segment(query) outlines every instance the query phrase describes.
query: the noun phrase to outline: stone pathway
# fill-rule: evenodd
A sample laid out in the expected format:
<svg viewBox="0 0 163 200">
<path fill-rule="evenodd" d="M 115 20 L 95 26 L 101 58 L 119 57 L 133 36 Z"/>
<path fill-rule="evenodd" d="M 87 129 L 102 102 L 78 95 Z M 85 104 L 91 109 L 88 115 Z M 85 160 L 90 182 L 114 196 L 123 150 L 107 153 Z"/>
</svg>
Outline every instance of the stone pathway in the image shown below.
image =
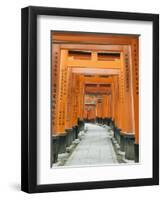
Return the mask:
<svg viewBox="0 0 163 200">
<path fill-rule="evenodd" d="M 85 134 L 85 135 L 81 141 L 77 146 L 74 151 L 71 155 L 66 162 L 64 166 L 73 166 L 90 165 L 107 164 L 111 164 L 118 163 L 112 144 L 109 134 L 106 128 L 99 126 L 95 124 L 88 124 L 88 123 L 85 125 L 88 130 Z"/>
</svg>

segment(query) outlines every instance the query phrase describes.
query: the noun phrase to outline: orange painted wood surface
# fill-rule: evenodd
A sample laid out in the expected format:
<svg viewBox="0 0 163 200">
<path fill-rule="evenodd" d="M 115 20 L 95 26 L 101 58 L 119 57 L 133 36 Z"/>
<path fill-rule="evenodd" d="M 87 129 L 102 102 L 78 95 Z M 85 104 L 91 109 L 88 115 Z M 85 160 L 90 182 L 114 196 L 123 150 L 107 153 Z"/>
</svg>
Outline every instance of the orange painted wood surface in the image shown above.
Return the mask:
<svg viewBox="0 0 163 200">
<path fill-rule="evenodd" d="M 78 119 L 83 120 L 84 118 L 93 119 L 96 117 L 106 118 L 111 117 L 114 121 L 117 127 L 121 129 L 124 134 L 135 134 L 135 143 L 139 144 L 139 57 L 139 39 L 138 35 L 91 34 L 52 32 L 52 112 L 52 134 L 57 135 L 64 134 L 66 129 L 69 129 L 76 125 L 77 125 Z M 95 105 L 89 106 L 85 104 L 85 95 L 87 94 L 97 96 Z"/>
</svg>

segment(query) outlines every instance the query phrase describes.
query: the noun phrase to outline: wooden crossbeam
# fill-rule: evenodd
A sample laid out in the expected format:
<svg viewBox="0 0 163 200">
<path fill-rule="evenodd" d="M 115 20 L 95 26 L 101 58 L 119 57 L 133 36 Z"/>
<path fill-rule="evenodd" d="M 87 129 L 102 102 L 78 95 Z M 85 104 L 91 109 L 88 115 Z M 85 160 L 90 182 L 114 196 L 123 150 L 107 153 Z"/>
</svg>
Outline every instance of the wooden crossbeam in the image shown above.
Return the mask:
<svg viewBox="0 0 163 200">
<path fill-rule="evenodd" d="M 99 68 L 109 69 L 107 68 L 119 69 L 121 68 L 121 64 L 120 60 L 110 61 L 102 61 L 82 60 L 79 59 L 78 61 L 78 59 L 68 58 L 67 65 L 69 67 L 75 67 L 90 68 L 97 68 L 101 69 Z"/>
</svg>

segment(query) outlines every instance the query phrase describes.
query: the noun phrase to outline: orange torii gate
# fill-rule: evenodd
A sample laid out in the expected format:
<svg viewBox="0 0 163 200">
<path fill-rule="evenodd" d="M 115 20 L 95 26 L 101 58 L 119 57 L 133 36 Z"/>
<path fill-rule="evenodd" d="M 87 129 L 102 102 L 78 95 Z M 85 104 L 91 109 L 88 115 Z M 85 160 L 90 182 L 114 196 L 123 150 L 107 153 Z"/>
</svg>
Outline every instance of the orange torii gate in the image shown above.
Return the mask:
<svg viewBox="0 0 163 200">
<path fill-rule="evenodd" d="M 108 107 L 112 106 L 109 104 L 109 97 L 111 93 L 111 84 L 104 84 L 100 84 L 100 81 L 97 81 L 98 84 L 85 84 L 85 94 L 89 95 L 96 95 L 96 108 L 93 108 L 97 111 L 95 112 L 94 113 L 94 117 L 92 114 L 92 120 L 95 120 L 96 118 L 96 121 L 100 119 L 105 120 L 112 114 L 110 113 L 109 113 L 111 109 Z M 97 80 L 97 79 L 98 78 L 94 79 Z M 85 80 L 86 82 L 88 81 L 86 80 Z M 110 81 L 108 82 L 110 83 Z M 99 100 L 100 98 L 100 102 Z M 90 86 L 92 87 L 89 87 Z"/>
<path fill-rule="evenodd" d="M 108 120 L 109 119 L 106 119 L 111 117 L 111 113 L 109 113 L 108 114 L 109 110 L 111 111 L 108 106 L 109 104 L 109 96 L 111 93 L 112 78 L 105 75 L 106 76 L 99 76 L 89 77 L 85 77 L 85 85 L 93 84 L 97 86 L 95 88 L 95 86 L 91 88 L 86 88 L 85 92 L 88 93 L 88 92 L 96 94 L 101 94 L 100 97 L 101 97 L 99 101 L 97 101 L 96 110 L 96 115 L 97 121 L 100 121 L 101 123 Z M 107 112 L 107 115 L 106 113 Z"/>
<path fill-rule="evenodd" d="M 106 113 L 104 110 L 102 117 L 111 117 L 114 124 L 118 139 L 121 144 L 121 150 L 126 152 L 125 145 L 126 140 L 133 140 L 135 143 L 135 160 L 138 161 L 139 126 L 138 119 L 139 112 L 138 111 L 139 106 L 138 99 L 138 37 L 134 36 L 92 35 L 94 36 L 88 34 L 84 35 L 76 34 L 71 34 L 55 33 L 55 38 L 52 34 L 52 135 L 65 139 L 59 140 L 64 142 L 67 135 L 73 135 L 77 133 L 78 121 L 83 121 L 84 93 L 85 77 L 83 71 L 88 71 L 89 74 L 94 73 L 90 70 L 98 69 L 97 75 L 99 73 L 104 74 L 104 70 L 112 70 L 110 79 L 111 87 L 111 96 L 107 96 L 103 95 L 103 105 L 111 105 L 110 112 Z M 119 57 L 113 57 L 109 60 L 105 60 L 105 56 L 99 51 L 105 51 L 115 53 L 119 53 Z M 70 50 L 81 50 L 87 50 L 89 53 L 80 56 L 80 51 L 78 56 L 69 53 Z M 78 44 L 62 44 L 66 41 L 79 43 Z M 79 44 L 80 41 L 91 42 L 93 44 Z M 101 77 L 97 80 L 106 83 L 105 79 Z M 133 157 L 133 153 L 128 152 L 128 158 Z M 91 77 L 87 77 L 88 84 L 91 79 Z M 102 109 L 102 105 L 98 104 L 97 107 L 101 106 L 100 110 Z M 64 144 L 63 152 L 65 150 L 66 144 Z M 73 130 L 74 134 L 70 134 Z M 74 136 L 69 141 L 70 143 Z M 117 72 L 114 74 L 114 70 Z"/>
</svg>

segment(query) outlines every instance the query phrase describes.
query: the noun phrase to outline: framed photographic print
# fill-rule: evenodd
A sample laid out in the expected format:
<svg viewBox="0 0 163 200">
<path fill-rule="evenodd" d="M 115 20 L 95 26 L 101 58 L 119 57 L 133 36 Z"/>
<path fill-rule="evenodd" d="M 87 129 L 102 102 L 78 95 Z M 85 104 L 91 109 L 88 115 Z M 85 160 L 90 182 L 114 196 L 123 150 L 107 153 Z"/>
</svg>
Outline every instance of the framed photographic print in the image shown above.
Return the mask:
<svg viewBox="0 0 163 200">
<path fill-rule="evenodd" d="M 158 14 L 133 13 L 108 11 L 39 7 L 30 6 L 22 9 L 22 110 L 22 190 L 29 193 L 58 191 L 123 187 L 150 185 L 159 185 L 159 179 L 159 18 Z"/>
</svg>

